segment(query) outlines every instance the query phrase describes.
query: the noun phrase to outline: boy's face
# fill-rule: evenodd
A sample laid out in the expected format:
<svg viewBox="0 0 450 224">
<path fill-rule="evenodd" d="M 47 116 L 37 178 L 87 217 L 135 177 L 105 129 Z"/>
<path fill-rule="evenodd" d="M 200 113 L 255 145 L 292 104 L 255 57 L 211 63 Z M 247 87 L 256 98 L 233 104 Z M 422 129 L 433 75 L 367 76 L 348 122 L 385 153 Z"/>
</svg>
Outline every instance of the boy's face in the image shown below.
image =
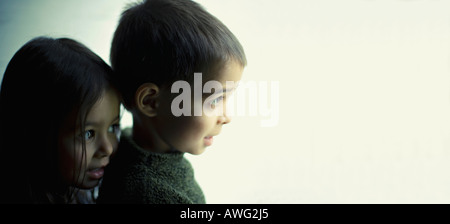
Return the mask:
<svg viewBox="0 0 450 224">
<path fill-rule="evenodd" d="M 103 175 L 104 168 L 109 162 L 110 155 L 117 149 L 118 139 L 117 135 L 120 130 L 119 121 L 120 123 L 120 101 L 115 91 L 107 90 L 100 99 L 96 102 L 87 115 L 85 127 L 85 130 L 74 129 L 67 124 L 63 128 L 59 140 L 59 158 L 61 175 L 66 183 L 72 186 L 84 189 L 94 188 L 98 184 Z M 86 155 L 83 154 L 81 137 L 85 139 L 86 147 Z"/>
<path fill-rule="evenodd" d="M 226 82 L 237 84 L 241 79 L 243 71 L 243 67 L 237 62 L 231 61 L 224 66 L 218 73 L 202 78 L 202 85 L 208 81 L 213 80 L 221 83 L 223 90 L 219 93 L 212 91 L 214 93 L 203 93 L 201 102 L 196 102 L 192 96 L 191 105 L 192 111 L 190 116 L 181 115 L 177 117 L 172 114 L 171 107 L 171 102 L 177 94 L 170 93 L 170 89 L 165 89 L 161 91 L 160 105 L 158 107 L 158 114 L 155 118 L 155 128 L 159 139 L 162 144 L 156 147 L 164 147 L 167 149 L 174 148 L 179 151 L 197 155 L 203 153 L 206 147 L 212 145 L 214 136 L 219 135 L 223 125 L 231 121 L 226 112 L 226 103 L 227 99 L 233 91 L 236 86 L 227 86 Z M 207 111 L 203 110 L 202 116 L 194 116 L 194 112 L 195 104 L 202 104 L 202 109 L 205 104 L 207 110 L 216 110 L 214 111 Z M 194 92 L 194 87 L 191 82 L 191 91 Z"/>
</svg>

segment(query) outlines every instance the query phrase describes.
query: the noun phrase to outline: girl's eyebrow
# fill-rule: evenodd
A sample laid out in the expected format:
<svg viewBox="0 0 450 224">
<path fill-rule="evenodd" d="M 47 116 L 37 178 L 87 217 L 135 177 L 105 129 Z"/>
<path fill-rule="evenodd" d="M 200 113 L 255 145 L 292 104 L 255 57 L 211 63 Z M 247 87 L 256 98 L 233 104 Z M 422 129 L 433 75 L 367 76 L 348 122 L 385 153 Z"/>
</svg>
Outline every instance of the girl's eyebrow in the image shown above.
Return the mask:
<svg viewBox="0 0 450 224">
<path fill-rule="evenodd" d="M 86 121 L 85 126 L 97 126 L 98 124 L 98 122 L 92 121 Z"/>
<path fill-rule="evenodd" d="M 86 126 L 99 126 L 101 122 L 91 121 L 87 121 L 85 125 Z M 110 123 L 113 123 L 117 121 L 120 121 L 120 115 L 119 115 L 113 119 Z"/>
<path fill-rule="evenodd" d="M 120 118 L 120 114 L 114 118 L 110 123 L 110 124 L 114 123 L 119 122 L 121 117 Z"/>
<path fill-rule="evenodd" d="M 120 114 L 114 119 L 113 119 L 111 123 L 113 123 L 117 121 L 120 121 L 121 117 Z"/>
</svg>

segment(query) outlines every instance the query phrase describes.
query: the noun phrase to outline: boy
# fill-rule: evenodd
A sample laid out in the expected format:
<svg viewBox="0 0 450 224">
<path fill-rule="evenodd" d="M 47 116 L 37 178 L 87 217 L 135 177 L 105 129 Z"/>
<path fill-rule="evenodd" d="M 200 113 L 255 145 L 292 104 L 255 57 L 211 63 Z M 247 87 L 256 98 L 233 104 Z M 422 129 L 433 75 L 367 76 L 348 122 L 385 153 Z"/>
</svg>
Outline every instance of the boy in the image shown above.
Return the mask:
<svg viewBox="0 0 450 224">
<path fill-rule="evenodd" d="M 231 119 L 224 113 L 227 96 L 233 91 L 235 86 L 225 85 L 231 83 L 237 83 L 241 78 L 243 69 L 246 65 L 246 58 L 242 47 L 234 35 L 216 18 L 207 12 L 198 4 L 190 0 L 149 0 L 132 6 L 123 13 L 113 39 L 111 51 L 111 63 L 115 73 L 114 79 L 122 95 L 125 108 L 131 112 L 133 117 L 133 129 L 124 129 L 117 154 L 106 171 L 98 199 L 98 203 L 154 203 L 158 204 L 171 203 L 205 203 L 203 192 L 195 180 L 192 166 L 184 157 L 184 153 L 201 154 L 213 141 L 213 136 L 220 134 L 222 125 L 229 123 Z M 195 93 L 181 93 L 192 98 L 174 105 L 179 89 L 174 88 L 176 81 L 182 80 L 193 86 L 198 82 L 198 74 L 193 73 L 201 73 L 202 84 L 213 80 L 226 88 L 204 93 L 194 98 Z M 181 106 L 192 111 L 181 115 L 173 111 Z M 208 109 L 220 113 L 206 113 Z M 193 110 L 200 107 L 204 113 Z"/>
</svg>

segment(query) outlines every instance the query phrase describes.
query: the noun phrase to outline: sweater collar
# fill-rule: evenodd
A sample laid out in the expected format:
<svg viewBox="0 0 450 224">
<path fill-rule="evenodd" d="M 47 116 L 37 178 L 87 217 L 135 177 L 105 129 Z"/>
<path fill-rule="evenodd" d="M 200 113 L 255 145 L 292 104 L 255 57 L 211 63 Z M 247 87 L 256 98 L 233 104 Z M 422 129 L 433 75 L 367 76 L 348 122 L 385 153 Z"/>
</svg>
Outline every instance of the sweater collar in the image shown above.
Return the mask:
<svg viewBox="0 0 450 224">
<path fill-rule="evenodd" d="M 180 152 L 174 149 L 167 153 L 157 153 L 149 151 L 144 149 L 138 145 L 136 143 L 132 138 L 132 130 L 131 128 L 127 128 L 122 131 L 120 143 L 120 145 L 124 145 L 118 149 L 121 150 L 120 148 L 126 149 L 131 148 L 136 149 L 137 153 L 141 154 L 140 155 L 139 157 L 146 160 L 147 162 L 151 162 L 153 166 L 154 165 L 170 164 L 172 163 L 181 162 L 183 158 L 185 153 L 184 152 Z"/>
</svg>

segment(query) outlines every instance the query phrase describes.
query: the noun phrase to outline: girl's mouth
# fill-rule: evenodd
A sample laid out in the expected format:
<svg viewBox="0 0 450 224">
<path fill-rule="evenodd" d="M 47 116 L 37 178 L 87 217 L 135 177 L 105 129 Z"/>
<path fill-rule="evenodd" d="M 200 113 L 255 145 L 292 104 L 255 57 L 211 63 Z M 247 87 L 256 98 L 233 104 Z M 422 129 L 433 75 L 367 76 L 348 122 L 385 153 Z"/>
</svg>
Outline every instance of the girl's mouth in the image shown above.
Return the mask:
<svg viewBox="0 0 450 224">
<path fill-rule="evenodd" d="M 104 173 L 104 167 L 100 167 L 96 168 L 90 169 L 87 171 L 87 174 L 90 178 L 95 179 L 99 179 L 103 177 Z"/>
</svg>

